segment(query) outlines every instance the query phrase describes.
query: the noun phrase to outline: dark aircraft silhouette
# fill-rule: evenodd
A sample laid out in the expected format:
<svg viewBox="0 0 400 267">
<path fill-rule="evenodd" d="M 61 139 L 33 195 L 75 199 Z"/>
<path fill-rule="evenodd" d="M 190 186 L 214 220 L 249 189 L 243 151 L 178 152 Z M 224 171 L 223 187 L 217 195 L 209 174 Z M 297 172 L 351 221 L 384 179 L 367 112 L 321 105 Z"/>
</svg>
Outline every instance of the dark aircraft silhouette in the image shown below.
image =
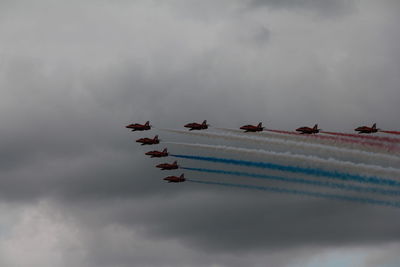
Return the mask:
<svg viewBox="0 0 400 267">
<path fill-rule="evenodd" d="M 318 124 L 315 124 L 313 128 L 307 127 L 306 126 L 302 127 L 296 129 L 296 131 L 300 132 L 302 134 L 311 134 L 320 133 L 318 132 L 322 129 L 318 129 Z"/>
<path fill-rule="evenodd" d="M 131 131 L 139 131 L 150 130 L 151 128 L 151 124 L 150 126 L 149 121 L 147 121 L 144 125 L 137 123 L 128 125 L 125 127 L 133 130 Z"/>
<path fill-rule="evenodd" d="M 251 125 L 245 125 L 239 128 L 242 130 L 245 130 L 245 132 L 254 132 L 263 131 L 264 127 L 262 127 L 262 122 L 260 122 L 257 126 Z"/>
<path fill-rule="evenodd" d="M 149 138 L 141 138 L 136 140 L 136 142 L 141 143 L 141 145 L 148 145 L 159 144 L 160 140 L 158 139 L 158 135 L 156 135 L 153 139 Z"/>
<path fill-rule="evenodd" d="M 167 157 L 168 155 L 167 148 L 163 148 L 165 149 L 162 151 L 150 151 L 145 153 L 145 155 L 148 155 L 152 157 L 150 158 L 159 157 Z"/>
<path fill-rule="evenodd" d="M 359 134 L 362 133 L 374 133 L 379 131 L 381 129 L 376 128 L 376 123 L 375 123 L 371 126 L 373 127 L 363 126 L 359 127 L 354 130 L 359 132 Z"/>
<path fill-rule="evenodd" d="M 177 163 L 177 161 L 175 161 L 171 164 L 167 163 L 164 163 L 156 165 L 156 167 L 161 169 L 162 170 L 169 170 L 178 169 L 179 167 Z"/>
<path fill-rule="evenodd" d="M 208 129 L 208 125 L 206 120 L 204 120 L 201 124 L 193 122 L 194 123 L 189 123 L 185 125 L 184 126 L 184 127 L 189 128 L 190 128 L 189 131 L 193 130 L 197 130 Z"/>
<path fill-rule="evenodd" d="M 183 182 L 187 179 L 184 178 L 184 174 L 182 172 L 181 176 L 177 177 L 179 176 L 169 176 L 164 178 L 163 180 L 168 181 L 168 183 L 172 183 L 170 182 L 177 183 Z"/>
</svg>

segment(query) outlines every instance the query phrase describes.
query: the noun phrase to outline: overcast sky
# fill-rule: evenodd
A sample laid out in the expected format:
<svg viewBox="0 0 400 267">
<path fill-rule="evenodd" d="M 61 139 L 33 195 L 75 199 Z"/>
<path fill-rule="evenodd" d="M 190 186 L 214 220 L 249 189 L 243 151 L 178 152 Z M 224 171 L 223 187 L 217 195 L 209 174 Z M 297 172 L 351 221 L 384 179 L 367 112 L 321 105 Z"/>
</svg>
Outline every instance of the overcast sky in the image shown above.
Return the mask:
<svg viewBox="0 0 400 267">
<path fill-rule="evenodd" d="M 380 128 L 399 130 L 400 70 L 400 2 L 396 0 L 371 1 L 367 0 L 220 0 L 216 1 L 176 0 L 167 1 L 83 0 L 0 0 L 0 156 L 0 266 L 26 267 L 231 266 L 269 266 L 282 267 L 305 266 L 398 266 L 400 245 L 400 213 L 399 209 L 190 183 L 166 184 L 161 178 L 178 172 L 161 172 L 153 167 L 162 160 L 145 158 L 143 153 L 151 149 L 135 144 L 135 139 L 159 134 L 162 140 L 206 143 L 210 140 L 162 132 L 159 128 L 181 128 L 185 123 L 207 119 L 212 126 L 236 128 L 244 124 L 262 122 L 269 128 L 292 130 L 300 126 L 318 123 L 324 130 L 351 131 L 357 126 L 376 122 Z M 148 121 L 156 128 L 149 132 L 132 133 L 123 128 L 127 123 Z M 238 182 L 240 179 L 192 172 L 185 175 L 192 178 Z M 190 154 L 201 152 L 172 146 L 170 151 Z M 183 161 L 186 166 L 212 166 L 209 164 Z"/>
</svg>

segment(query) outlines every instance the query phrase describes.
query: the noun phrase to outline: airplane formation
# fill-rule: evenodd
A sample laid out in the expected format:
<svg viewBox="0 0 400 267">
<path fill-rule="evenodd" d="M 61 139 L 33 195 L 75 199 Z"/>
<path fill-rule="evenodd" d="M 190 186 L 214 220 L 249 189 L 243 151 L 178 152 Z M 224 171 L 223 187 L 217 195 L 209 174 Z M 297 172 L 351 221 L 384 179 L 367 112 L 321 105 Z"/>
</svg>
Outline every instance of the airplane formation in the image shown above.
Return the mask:
<svg viewBox="0 0 400 267">
<path fill-rule="evenodd" d="M 251 125 L 245 125 L 239 128 L 242 130 L 245 130 L 245 132 L 256 132 L 263 131 L 264 127 L 262 127 L 262 122 L 260 122 L 257 126 Z"/>
<path fill-rule="evenodd" d="M 151 129 L 151 125 L 149 124 L 150 122 L 148 121 L 144 124 L 135 123 L 133 124 L 127 125 L 126 128 L 131 129 L 133 131 L 142 131 L 149 130 Z"/>
<path fill-rule="evenodd" d="M 151 158 L 158 157 L 158 158 L 163 157 L 167 157 L 169 154 L 167 150 L 167 148 L 163 148 L 165 149 L 162 151 L 157 151 L 157 150 L 146 152 L 145 155 L 149 155 Z"/>
<path fill-rule="evenodd" d="M 312 127 L 304 126 L 294 130 L 300 134 L 312 135 L 320 133 L 321 129 L 318 128 L 318 124 L 316 124 Z M 126 126 L 125 127 L 134 131 L 145 131 L 150 130 L 152 126 L 148 120 L 145 124 L 133 123 Z M 198 130 L 203 130 L 208 129 L 209 125 L 205 119 L 202 123 L 198 123 L 194 122 L 190 123 L 184 125 L 184 127 L 189 129 L 189 131 Z M 371 127 L 367 126 L 361 126 L 353 129 L 360 134 L 368 134 L 375 133 L 382 130 L 376 128 L 376 122 Z M 245 132 L 259 132 L 263 131 L 265 127 L 262 126 L 262 122 L 260 122 L 256 125 L 252 125 L 250 124 L 241 126 L 239 129 Z M 152 145 L 159 144 L 160 140 L 156 134 L 153 138 L 140 138 L 135 141 L 142 144 L 140 145 Z M 169 153 L 166 147 L 161 151 L 155 150 L 144 153 L 152 158 L 156 158 L 167 157 Z M 163 170 L 174 170 L 180 168 L 176 160 L 172 163 L 162 163 L 154 166 Z M 168 176 L 162 179 L 170 183 L 178 183 L 186 181 L 185 177 L 183 172 L 180 176 Z"/>
<path fill-rule="evenodd" d="M 189 128 L 189 131 L 195 130 L 199 130 L 208 129 L 208 125 L 206 120 L 205 120 L 200 124 L 195 122 L 186 124 L 187 125 L 184 125 L 185 128 Z"/>
<path fill-rule="evenodd" d="M 152 138 L 141 138 L 136 140 L 136 142 L 141 143 L 141 145 L 148 145 L 159 144 L 160 140 L 158 139 L 158 135 L 155 136 L 155 137 L 151 139 Z"/>
<path fill-rule="evenodd" d="M 175 161 L 171 164 L 167 163 L 164 163 L 156 165 L 156 167 L 161 169 L 162 170 L 170 170 L 177 169 L 179 168 L 179 164 L 178 166 L 177 161 Z"/>
<path fill-rule="evenodd" d="M 314 127 L 311 128 L 311 127 L 304 126 L 296 129 L 296 131 L 301 133 L 302 134 L 312 134 L 319 133 L 321 129 L 318 129 L 318 124 L 315 124 Z"/>
<path fill-rule="evenodd" d="M 360 133 L 367 133 L 367 134 L 371 133 L 375 133 L 379 131 L 381 129 L 376 128 L 376 124 L 375 122 L 372 126 L 372 127 L 365 126 L 361 126 L 355 129 L 355 131 L 358 131 Z"/>
</svg>

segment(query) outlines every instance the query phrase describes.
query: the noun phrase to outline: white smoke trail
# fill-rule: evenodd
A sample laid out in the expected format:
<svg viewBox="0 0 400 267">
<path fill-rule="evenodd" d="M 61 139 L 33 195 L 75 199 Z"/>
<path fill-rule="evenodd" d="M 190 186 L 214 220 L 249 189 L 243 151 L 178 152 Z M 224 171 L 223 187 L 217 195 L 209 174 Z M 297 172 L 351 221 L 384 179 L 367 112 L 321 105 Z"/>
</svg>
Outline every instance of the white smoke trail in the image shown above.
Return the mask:
<svg viewBox="0 0 400 267">
<path fill-rule="evenodd" d="M 284 146 L 286 147 L 311 151 L 319 156 L 332 156 L 338 158 L 343 158 L 343 155 L 353 158 L 358 162 L 362 161 L 371 164 L 376 165 L 391 166 L 399 168 L 400 166 L 400 157 L 393 156 L 381 153 L 375 153 L 359 150 L 338 147 L 297 141 L 280 139 L 278 138 L 264 137 L 252 135 L 237 135 L 226 133 L 225 134 L 205 132 L 191 132 L 179 130 L 162 129 L 166 131 L 175 133 L 188 135 L 222 139 L 240 141 L 259 143 L 267 144 L 270 146 Z"/>
<path fill-rule="evenodd" d="M 347 161 L 341 161 L 333 158 L 325 159 L 313 156 L 294 154 L 287 152 L 277 152 L 258 149 L 249 149 L 236 147 L 217 145 L 197 144 L 174 142 L 166 142 L 164 143 L 194 148 L 198 148 L 210 150 L 214 150 L 224 152 L 247 154 L 249 155 L 260 156 L 271 162 L 282 164 L 300 166 L 304 166 L 312 168 L 317 168 L 333 170 L 338 170 L 351 173 L 361 173 L 370 176 L 383 176 L 395 178 L 400 177 L 400 170 L 390 167 L 383 167 L 375 165 L 369 165 L 361 163 L 355 163 Z"/>
<path fill-rule="evenodd" d="M 362 144 L 362 142 L 351 142 L 349 139 L 346 143 L 343 138 L 331 138 L 333 139 L 317 138 L 316 136 L 300 135 L 294 135 L 281 133 L 271 132 L 266 132 L 266 131 L 255 133 L 245 133 L 242 131 L 236 129 L 222 128 L 215 128 L 213 129 L 221 130 L 227 132 L 250 135 L 255 136 L 264 136 L 273 138 L 277 138 L 285 140 L 291 140 L 303 142 L 321 144 L 331 146 L 347 148 L 351 149 L 367 151 L 375 153 L 383 153 L 393 155 L 400 155 L 398 146 L 392 146 L 398 149 L 389 149 L 386 147 L 368 145 L 368 143 Z"/>
</svg>

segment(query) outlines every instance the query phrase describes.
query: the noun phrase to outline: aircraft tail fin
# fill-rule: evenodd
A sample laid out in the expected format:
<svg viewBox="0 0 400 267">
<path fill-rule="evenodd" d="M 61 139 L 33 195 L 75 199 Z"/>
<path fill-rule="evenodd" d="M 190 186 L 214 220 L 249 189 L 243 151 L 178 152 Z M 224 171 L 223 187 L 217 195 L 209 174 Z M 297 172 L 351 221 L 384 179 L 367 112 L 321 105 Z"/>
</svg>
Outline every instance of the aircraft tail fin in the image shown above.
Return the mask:
<svg viewBox="0 0 400 267">
<path fill-rule="evenodd" d="M 313 128 L 314 130 L 318 130 L 318 124 L 315 124 Z"/>
<path fill-rule="evenodd" d="M 145 126 L 149 126 L 149 122 L 150 123 L 148 120 L 145 124 Z"/>
<path fill-rule="evenodd" d="M 165 149 L 161 152 L 166 153 L 167 153 L 167 148 L 163 148 Z"/>
<path fill-rule="evenodd" d="M 174 160 L 173 165 L 177 165 L 177 161 L 175 161 Z"/>
<path fill-rule="evenodd" d="M 259 123 L 257 127 L 262 127 L 262 122 L 259 122 Z"/>
<path fill-rule="evenodd" d="M 205 125 L 207 124 L 207 120 L 204 120 L 202 124 Z"/>
<path fill-rule="evenodd" d="M 376 129 L 376 123 L 374 123 L 372 127 L 372 129 Z"/>
<path fill-rule="evenodd" d="M 158 140 L 158 135 L 155 135 L 154 140 Z"/>
<path fill-rule="evenodd" d="M 183 172 L 180 176 L 180 178 L 184 178 L 184 174 Z"/>
</svg>

